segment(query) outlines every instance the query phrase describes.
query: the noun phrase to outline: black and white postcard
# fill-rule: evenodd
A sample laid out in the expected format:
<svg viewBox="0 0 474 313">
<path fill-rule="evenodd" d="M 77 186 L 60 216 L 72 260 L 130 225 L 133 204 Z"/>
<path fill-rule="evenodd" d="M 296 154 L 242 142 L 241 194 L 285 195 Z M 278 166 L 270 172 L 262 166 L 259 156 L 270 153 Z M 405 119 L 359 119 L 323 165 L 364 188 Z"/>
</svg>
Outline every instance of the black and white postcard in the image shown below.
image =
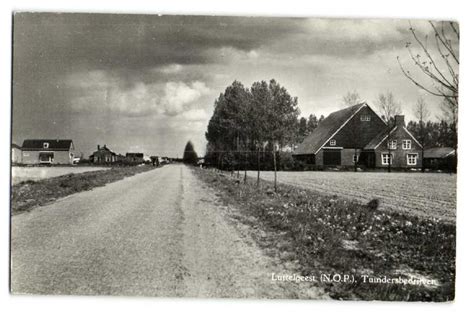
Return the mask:
<svg viewBox="0 0 474 313">
<path fill-rule="evenodd" d="M 144 296 L 148 297 L 355 300 L 444 302 L 454 300 L 456 249 L 456 191 L 458 147 L 459 24 L 455 21 L 411 19 L 347 19 L 339 18 L 20 12 L 13 12 L 12 73 L 10 291 L 15 295 Z"/>
</svg>

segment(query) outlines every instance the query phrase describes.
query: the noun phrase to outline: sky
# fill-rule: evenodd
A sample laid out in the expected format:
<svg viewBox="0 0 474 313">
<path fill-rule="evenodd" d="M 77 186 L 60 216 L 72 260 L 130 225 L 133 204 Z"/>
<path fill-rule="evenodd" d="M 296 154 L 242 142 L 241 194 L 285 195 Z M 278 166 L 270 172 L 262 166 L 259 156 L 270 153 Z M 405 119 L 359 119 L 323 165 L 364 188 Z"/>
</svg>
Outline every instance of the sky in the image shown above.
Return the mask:
<svg viewBox="0 0 474 313">
<path fill-rule="evenodd" d="M 389 91 L 399 100 L 406 120 L 414 119 L 413 107 L 419 97 L 424 97 L 431 111 L 433 120 L 441 115 L 439 108 L 440 99 L 429 95 L 409 81 L 400 70 L 397 58 L 421 81 L 428 83 L 411 65 L 406 43 L 413 40 L 409 31 L 410 23 L 421 37 L 434 37 L 428 21 L 383 19 L 320 19 L 316 18 L 179 16 L 102 14 L 16 13 L 14 17 L 13 50 L 13 111 L 12 132 L 13 142 L 20 144 L 26 139 L 73 139 L 76 149 L 87 157 L 99 145 L 106 145 L 117 153 L 140 152 L 150 155 L 181 157 L 187 140 L 191 140 L 200 156 L 204 154 L 206 145 L 205 132 L 214 108 L 214 100 L 236 79 L 249 88 L 254 81 L 275 79 L 297 98 L 301 116 L 326 115 L 343 107 L 342 98 L 347 92 L 356 90 L 363 100 L 375 109 L 375 101 L 378 95 Z"/>
</svg>

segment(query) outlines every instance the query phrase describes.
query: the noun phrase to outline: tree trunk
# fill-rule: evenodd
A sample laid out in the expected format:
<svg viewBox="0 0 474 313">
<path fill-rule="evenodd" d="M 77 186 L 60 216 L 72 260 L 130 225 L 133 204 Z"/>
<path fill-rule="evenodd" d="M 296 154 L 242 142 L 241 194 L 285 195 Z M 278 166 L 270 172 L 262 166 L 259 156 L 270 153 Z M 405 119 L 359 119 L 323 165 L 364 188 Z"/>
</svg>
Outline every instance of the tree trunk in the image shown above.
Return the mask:
<svg viewBox="0 0 474 313">
<path fill-rule="evenodd" d="M 259 186 L 260 182 L 260 178 L 261 164 L 260 164 L 261 162 L 260 157 L 261 159 L 261 154 L 260 147 L 257 152 L 257 166 L 258 170 L 257 181 L 257 186 Z"/>
<path fill-rule="evenodd" d="M 421 151 L 421 156 L 422 168 L 422 172 L 425 172 L 424 155 L 424 146 L 425 136 L 424 131 L 423 122 L 421 119 L 420 123 L 421 131 L 421 146 L 422 144 Z"/>
<path fill-rule="evenodd" d="M 237 178 L 240 179 L 240 139 L 238 135 L 237 137 L 237 156 L 236 160 L 237 162 L 236 161 L 237 165 L 236 163 L 237 169 Z"/>
<path fill-rule="evenodd" d="M 275 144 L 273 144 L 273 157 L 274 173 L 274 189 L 276 193 L 277 191 L 277 170 L 276 153 Z"/>
<path fill-rule="evenodd" d="M 244 183 L 248 182 L 247 181 L 247 174 L 248 158 L 248 153 L 249 152 L 245 151 L 245 160 L 244 175 Z"/>
</svg>

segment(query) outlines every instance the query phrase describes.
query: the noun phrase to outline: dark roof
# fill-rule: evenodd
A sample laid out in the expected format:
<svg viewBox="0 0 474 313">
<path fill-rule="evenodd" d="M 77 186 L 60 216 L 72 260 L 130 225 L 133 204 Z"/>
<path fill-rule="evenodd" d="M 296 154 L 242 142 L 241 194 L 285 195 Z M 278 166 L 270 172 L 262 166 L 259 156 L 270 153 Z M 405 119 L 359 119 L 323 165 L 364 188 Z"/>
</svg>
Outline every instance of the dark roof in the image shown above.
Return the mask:
<svg viewBox="0 0 474 313">
<path fill-rule="evenodd" d="M 62 150 L 68 151 L 70 148 L 72 144 L 72 140 L 68 139 L 28 139 L 23 141 L 22 150 Z M 43 144 L 48 142 L 49 146 L 48 148 L 44 148 Z"/>
<path fill-rule="evenodd" d="M 105 145 L 103 146 L 102 147 L 98 146 L 98 150 L 96 150 L 96 151 L 92 153 L 95 154 L 101 154 L 107 152 L 112 153 L 110 154 L 116 155 L 116 153 L 111 150 Z"/>
<path fill-rule="evenodd" d="M 372 150 L 376 149 L 379 144 L 388 137 L 388 129 L 386 126 L 385 129 L 378 133 L 364 148 L 366 150 Z M 400 127 L 404 129 L 406 133 L 412 137 L 416 144 L 418 144 L 421 149 L 421 145 L 405 126 L 401 125 L 394 125 L 390 131 L 391 134 L 393 132 Z"/>
<path fill-rule="evenodd" d="M 372 150 L 376 148 L 384 139 L 388 134 L 387 127 L 383 127 L 386 129 L 384 129 L 375 136 L 364 148 L 366 150 Z M 396 125 L 394 128 L 392 128 L 391 132 L 395 129 Z"/>
<path fill-rule="evenodd" d="M 141 158 L 145 155 L 142 153 L 126 153 L 126 157 L 136 157 Z"/>
<path fill-rule="evenodd" d="M 433 148 L 427 149 L 424 151 L 424 158 L 442 158 L 446 157 L 450 155 L 454 155 L 455 150 L 453 148 L 447 147 L 441 147 L 437 148 Z"/>
<path fill-rule="evenodd" d="M 304 141 L 300 144 L 298 146 L 294 153 L 296 155 L 300 155 L 315 154 L 350 118 L 362 107 L 368 105 L 365 103 L 361 103 L 332 113 L 322 121 L 314 131 L 304 139 Z"/>
<path fill-rule="evenodd" d="M 13 148 L 21 149 L 22 148 L 18 145 L 14 143 L 12 143 L 11 146 Z"/>
</svg>

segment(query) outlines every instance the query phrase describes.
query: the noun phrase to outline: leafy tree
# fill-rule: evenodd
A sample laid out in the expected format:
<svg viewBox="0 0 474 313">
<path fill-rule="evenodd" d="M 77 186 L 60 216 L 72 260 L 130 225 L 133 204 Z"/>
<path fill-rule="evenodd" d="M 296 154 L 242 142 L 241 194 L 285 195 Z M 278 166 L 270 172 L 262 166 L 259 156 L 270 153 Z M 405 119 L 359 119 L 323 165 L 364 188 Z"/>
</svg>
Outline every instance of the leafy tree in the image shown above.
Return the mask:
<svg viewBox="0 0 474 313">
<path fill-rule="evenodd" d="M 429 148 L 440 147 L 450 147 L 454 148 L 456 141 L 456 134 L 453 126 L 450 122 L 446 120 L 442 120 L 438 122 L 434 122 L 429 120 L 423 123 L 423 131 L 421 131 L 422 127 L 419 121 L 410 121 L 407 125 L 407 129 L 414 135 L 417 140 L 421 143 L 423 136 L 425 143 L 425 149 Z"/>
<path fill-rule="evenodd" d="M 266 147 L 271 147 L 274 168 L 276 178 L 277 160 L 276 154 L 278 147 L 294 142 L 298 134 L 298 119 L 299 111 L 297 105 L 297 98 L 291 97 L 285 88 L 272 79 L 270 82 L 262 81 L 253 83 L 249 91 L 240 82 L 234 81 L 216 101 L 213 115 L 210 120 L 206 134 L 206 138 L 208 141 L 206 158 L 216 160 L 218 168 L 232 168 L 241 166 L 241 151 L 244 151 L 245 160 L 244 169 L 246 170 L 249 165 L 247 161 L 249 152 L 255 152 L 258 173 L 257 180 L 259 184 L 260 164 L 262 153 L 265 158 Z M 305 133 L 303 125 L 301 132 Z"/>
<path fill-rule="evenodd" d="M 301 143 L 306 137 L 309 134 L 307 124 L 307 120 L 305 117 L 301 117 L 299 120 L 298 125 L 298 132 L 296 138 L 296 143 Z"/>
<path fill-rule="evenodd" d="M 251 128 L 249 124 L 249 92 L 239 81 L 234 81 L 230 86 L 226 88 L 225 92 L 220 94 L 215 103 L 214 113 L 209 122 L 206 134 L 206 138 L 208 141 L 208 147 L 207 155 L 212 154 L 212 158 L 216 160 L 218 168 L 223 168 L 224 164 L 233 168 L 239 166 L 238 162 L 240 159 L 240 152 L 242 148 L 247 151 L 249 140 L 249 133 Z"/>
<path fill-rule="evenodd" d="M 188 141 L 185 147 L 183 157 L 183 163 L 188 164 L 194 165 L 197 164 L 198 157 L 196 151 L 195 153 L 194 147 L 191 141 Z"/>
<path fill-rule="evenodd" d="M 276 155 L 278 147 L 285 146 L 294 136 L 298 119 L 299 111 L 297 104 L 297 98 L 290 95 L 285 88 L 272 79 L 265 89 L 261 82 L 261 87 L 257 88 L 260 92 L 259 97 L 262 110 L 261 120 L 263 128 L 263 135 L 262 139 L 269 143 L 272 148 L 274 176 L 274 187 L 276 192 L 277 186 L 277 170 Z M 253 83 L 258 87 L 259 83 Z"/>
<path fill-rule="evenodd" d="M 318 127 L 319 123 L 323 120 L 318 120 L 317 116 L 313 114 L 310 114 L 310 115 L 308 118 L 307 129 L 309 135 L 311 133 Z M 322 118 L 324 118 L 323 115 Z"/>
</svg>

